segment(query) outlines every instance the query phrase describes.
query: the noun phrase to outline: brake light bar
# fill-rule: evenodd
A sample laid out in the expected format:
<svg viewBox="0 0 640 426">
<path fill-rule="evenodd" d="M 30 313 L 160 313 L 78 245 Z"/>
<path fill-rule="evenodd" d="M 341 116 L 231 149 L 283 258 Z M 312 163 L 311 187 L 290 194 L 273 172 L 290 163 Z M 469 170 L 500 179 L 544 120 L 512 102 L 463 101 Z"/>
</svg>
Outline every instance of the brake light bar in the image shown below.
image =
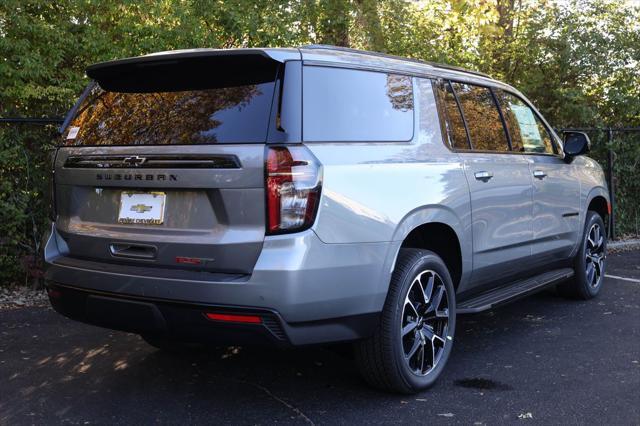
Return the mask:
<svg viewBox="0 0 640 426">
<path fill-rule="evenodd" d="M 205 316 L 209 319 L 215 321 L 238 323 L 261 324 L 262 320 L 260 316 L 252 315 L 231 314 L 213 313 L 205 313 Z"/>
</svg>

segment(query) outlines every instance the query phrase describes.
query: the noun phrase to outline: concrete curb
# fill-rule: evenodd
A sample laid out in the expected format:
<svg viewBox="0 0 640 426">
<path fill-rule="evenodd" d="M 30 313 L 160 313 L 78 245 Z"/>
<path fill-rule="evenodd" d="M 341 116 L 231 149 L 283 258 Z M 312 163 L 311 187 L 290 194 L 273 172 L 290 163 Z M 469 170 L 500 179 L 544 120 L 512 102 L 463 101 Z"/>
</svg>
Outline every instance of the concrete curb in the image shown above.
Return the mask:
<svg viewBox="0 0 640 426">
<path fill-rule="evenodd" d="M 628 239 L 630 240 L 616 241 L 608 242 L 607 247 L 608 249 L 617 250 L 629 250 L 633 249 L 640 248 L 640 239 Z"/>
</svg>

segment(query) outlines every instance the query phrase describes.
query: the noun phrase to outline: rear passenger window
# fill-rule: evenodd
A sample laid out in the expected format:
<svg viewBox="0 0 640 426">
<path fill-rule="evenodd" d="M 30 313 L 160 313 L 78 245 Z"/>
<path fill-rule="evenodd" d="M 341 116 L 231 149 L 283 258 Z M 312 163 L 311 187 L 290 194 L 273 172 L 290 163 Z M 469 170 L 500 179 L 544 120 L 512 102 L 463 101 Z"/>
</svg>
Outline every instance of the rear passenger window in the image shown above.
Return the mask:
<svg viewBox="0 0 640 426">
<path fill-rule="evenodd" d="M 493 97 L 490 90 L 488 88 L 461 83 L 451 82 L 463 111 L 473 149 L 485 151 L 497 151 L 502 152 L 509 151 L 509 146 L 503 124 Z"/>
<path fill-rule="evenodd" d="M 499 100 L 512 141 L 513 149 L 521 152 L 554 154 L 555 152 L 552 140 L 546 128 L 542 122 L 529 106 L 524 103 L 521 99 L 509 93 L 499 90 L 495 92 Z"/>
<path fill-rule="evenodd" d="M 407 141 L 412 139 L 414 124 L 414 106 L 412 78 L 407 76 L 385 73 L 336 68 L 305 66 L 303 73 L 303 135 L 305 141 Z"/>
<path fill-rule="evenodd" d="M 445 122 L 447 127 L 448 134 L 451 139 L 451 144 L 454 149 L 466 150 L 470 149 L 464 122 L 454 95 L 452 88 L 448 82 L 447 82 L 437 84 L 440 99 L 443 104 L 444 113 L 446 116 Z"/>
</svg>

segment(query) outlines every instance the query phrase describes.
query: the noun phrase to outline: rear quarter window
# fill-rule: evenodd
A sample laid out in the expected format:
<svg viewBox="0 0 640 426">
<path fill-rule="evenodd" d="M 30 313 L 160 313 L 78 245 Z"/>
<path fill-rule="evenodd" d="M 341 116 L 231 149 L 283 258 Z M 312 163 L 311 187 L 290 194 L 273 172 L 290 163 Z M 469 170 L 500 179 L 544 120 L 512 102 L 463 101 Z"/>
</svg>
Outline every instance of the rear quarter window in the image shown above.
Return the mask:
<svg viewBox="0 0 640 426">
<path fill-rule="evenodd" d="M 303 72 L 303 139 L 308 142 L 323 141 L 408 141 L 412 139 L 414 126 L 414 102 L 412 77 L 388 73 L 313 66 L 305 66 Z"/>
</svg>

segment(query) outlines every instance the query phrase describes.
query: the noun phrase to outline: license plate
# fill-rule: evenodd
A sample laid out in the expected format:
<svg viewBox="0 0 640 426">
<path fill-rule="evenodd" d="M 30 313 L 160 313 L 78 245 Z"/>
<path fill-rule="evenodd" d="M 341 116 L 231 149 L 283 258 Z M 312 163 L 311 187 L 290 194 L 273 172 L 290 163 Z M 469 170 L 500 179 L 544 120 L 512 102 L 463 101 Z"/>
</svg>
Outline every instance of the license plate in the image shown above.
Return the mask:
<svg viewBox="0 0 640 426">
<path fill-rule="evenodd" d="M 118 218 L 118 223 L 125 224 L 145 224 L 158 225 L 163 224 L 166 193 L 160 192 L 132 192 L 122 191 L 120 199 L 120 204 Z"/>
</svg>

